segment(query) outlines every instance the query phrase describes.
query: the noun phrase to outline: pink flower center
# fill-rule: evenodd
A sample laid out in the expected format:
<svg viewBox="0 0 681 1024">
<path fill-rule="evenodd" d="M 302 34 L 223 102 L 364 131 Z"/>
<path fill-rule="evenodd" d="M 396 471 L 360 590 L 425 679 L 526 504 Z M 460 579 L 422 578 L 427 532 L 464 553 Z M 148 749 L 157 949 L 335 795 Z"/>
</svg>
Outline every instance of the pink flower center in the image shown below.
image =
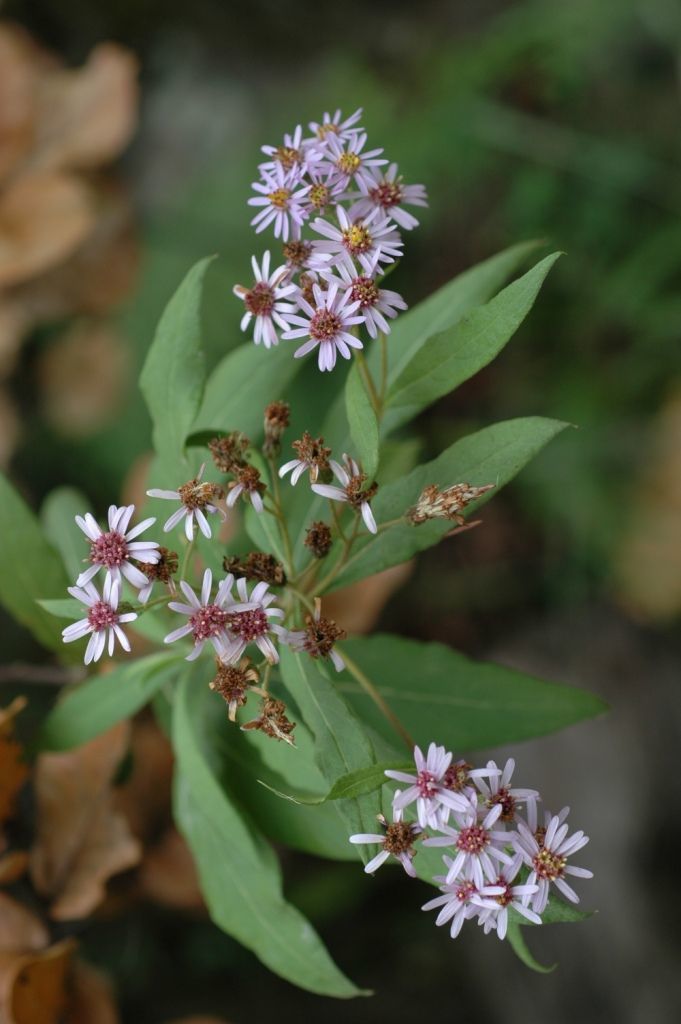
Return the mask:
<svg viewBox="0 0 681 1024">
<path fill-rule="evenodd" d="M 534 869 L 539 877 L 550 880 L 554 880 L 563 876 L 564 870 L 566 863 L 566 859 L 543 846 L 533 858 L 532 864 Z"/>
<path fill-rule="evenodd" d="M 515 814 L 516 801 L 507 787 L 502 787 L 486 801 L 487 806 L 491 808 L 498 804 L 501 805 L 502 811 L 500 816 L 501 820 L 509 822 L 514 820 Z"/>
<path fill-rule="evenodd" d="M 373 279 L 365 276 L 360 276 L 353 280 L 351 293 L 353 301 L 359 301 L 362 308 L 376 305 L 379 298 L 379 290 Z"/>
<path fill-rule="evenodd" d="M 195 643 L 217 636 L 223 631 L 228 617 L 226 613 L 218 606 L 213 604 L 199 608 L 191 615 L 190 619 Z"/>
<path fill-rule="evenodd" d="M 494 897 L 495 901 L 502 907 L 506 907 L 512 902 L 513 898 L 512 886 L 508 883 L 506 881 L 502 875 L 496 880 L 496 886 L 504 886 L 504 892 Z"/>
<path fill-rule="evenodd" d="M 91 606 L 88 615 L 88 621 L 94 632 L 99 632 L 113 626 L 118 620 L 118 612 L 107 603 L 100 600 Z"/>
<path fill-rule="evenodd" d="M 274 291 L 266 282 L 257 282 L 253 288 L 246 292 L 244 299 L 247 310 L 256 316 L 268 316 L 272 311 L 275 302 Z"/>
<path fill-rule="evenodd" d="M 112 568 L 119 566 L 128 559 L 128 546 L 124 536 L 117 532 L 108 532 L 100 535 L 96 540 L 91 543 L 90 559 L 92 563 Z"/>
<path fill-rule="evenodd" d="M 370 197 L 375 204 L 387 208 L 391 207 L 400 203 L 403 198 L 403 193 L 402 186 L 398 183 L 385 181 L 369 191 Z"/>
<path fill-rule="evenodd" d="M 490 842 L 490 836 L 488 832 L 480 826 L 475 825 L 468 827 L 462 829 L 457 839 L 456 844 L 457 848 L 463 852 L 475 855 L 480 854 Z"/>
<path fill-rule="evenodd" d="M 363 225 L 358 223 L 350 226 L 342 232 L 342 242 L 347 251 L 353 256 L 363 254 L 367 252 L 372 248 L 373 242 L 372 236 L 369 230 Z"/>
<path fill-rule="evenodd" d="M 455 893 L 457 900 L 464 902 L 474 895 L 476 891 L 475 885 L 471 881 L 465 882 L 458 886 Z"/>
<path fill-rule="evenodd" d="M 340 316 L 323 307 L 316 310 L 310 322 L 309 332 L 311 337 L 318 341 L 329 341 L 336 337 L 342 328 L 342 322 Z"/>
<path fill-rule="evenodd" d="M 436 794 L 438 787 L 435 777 L 431 772 L 424 770 L 418 773 L 416 784 L 418 788 L 420 796 L 424 798 L 431 798 Z"/>
<path fill-rule="evenodd" d="M 242 637 L 245 641 L 250 642 L 266 634 L 269 628 L 269 623 L 265 611 L 261 608 L 257 608 L 252 610 L 234 613 L 229 618 L 229 627 L 231 631 Z"/>
</svg>

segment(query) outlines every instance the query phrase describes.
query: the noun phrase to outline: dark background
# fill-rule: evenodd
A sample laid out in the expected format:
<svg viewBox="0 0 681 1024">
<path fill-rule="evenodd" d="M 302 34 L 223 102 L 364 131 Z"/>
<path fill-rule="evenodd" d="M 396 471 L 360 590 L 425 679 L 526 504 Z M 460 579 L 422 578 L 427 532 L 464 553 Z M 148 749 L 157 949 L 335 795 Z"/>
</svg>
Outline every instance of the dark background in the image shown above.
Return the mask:
<svg viewBox="0 0 681 1024">
<path fill-rule="evenodd" d="M 423 893 L 392 872 L 367 880 L 358 869 L 293 857 L 287 862 L 288 894 L 313 918 L 343 969 L 377 994 L 349 1005 L 304 995 L 272 976 L 245 952 L 204 922 L 146 908 L 83 937 L 85 954 L 114 974 L 126 1024 L 157 1024 L 183 1012 L 212 1012 L 234 1021 L 293 1020 L 305 1014 L 331 1021 L 409 1021 L 432 1013 L 447 1021 L 672 1022 L 681 1014 L 678 973 L 679 701 L 681 578 L 681 287 L 680 67 L 681 7 L 673 0 L 520 0 L 516 3 L 250 3 L 14 0 L 3 10 L 71 64 L 81 64 L 94 44 L 112 39 L 132 48 L 140 59 L 142 107 L 138 133 L 119 169 L 133 196 L 143 249 L 137 288 L 118 316 L 132 353 L 130 379 L 141 362 L 164 302 L 194 259 L 218 251 L 225 304 L 208 337 L 212 360 L 237 332 L 239 309 L 228 288 L 245 273 L 254 242 L 245 203 L 262 144 L 338 105 L 348 112 L 363 104 L 370 141 L 399 162 L 406 180 L 427 184 L 430 203 L 393 282 L 411 304 L 457 272 L 513 242 L 539 237 L 565 251 L 526 323 L 496 362 L 421 418 L 417 426 L 428 458 L 460 433 L 514 415 L 543 414 L 576 424 L 484 511 L 485 527 L 422 557 L 410 582 L 384 608 L 379 625 L 589 688 L 611 703 L 610 716 L 513 750 L 521 782 L 541 788 L 550 807 L 571 803 L 573 822 L 593 837 L 580 861 L 596 871 L 583 899 L 600 912 L 581 926 L 553 926 L 530 936 L 538 959 L 561 966 L 548 977 L 529 973 L 505 946 L 470 925 L 455 945 L 419 911 Z M 24 422 L 10 470 L 36 503 L 54 485 L 73 482 L 103 507 L 124 485 L 134 456 L 148 449 L 148 422 L 132 386 L 108 423 L 86 438 L 59 436 L 34 403 L 35 366 L 51 336 L 40 330 L 28 341 L 11 385 Z M 9 643 L 8 660 L 24 653 L 27 641 L 21 635 Z"/>
</svg>

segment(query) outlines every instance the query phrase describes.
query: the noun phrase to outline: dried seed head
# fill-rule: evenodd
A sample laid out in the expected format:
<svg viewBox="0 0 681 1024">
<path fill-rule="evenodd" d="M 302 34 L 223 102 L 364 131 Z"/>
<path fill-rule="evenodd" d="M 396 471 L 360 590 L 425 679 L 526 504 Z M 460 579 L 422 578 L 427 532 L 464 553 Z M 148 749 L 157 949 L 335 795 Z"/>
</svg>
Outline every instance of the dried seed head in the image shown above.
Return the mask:
<svg viewBox="0 0 681 1024">
<path fill-rule="evenodd" d="M 307 615 L 306 619 L 305 638 L 302 643 L 303 648 L 312 658 L 328 657 L 331 652 L 336 641 L 344 639 L 347 635 L 346 631 L 338 626 L 334 620 Z"/>
<path fill-rule="evenodd" d="M 315 283 L 315 279 L 311 274 L 303 272 L 299 277 L 298 283 L 303 300 L 304 298 L 312 307 L 316 306 L 316 301 L 313 287 Z"/>
<path fill-rule="evenodd" d="M 268 736 L 284 741 L 293 746 L 295 745 L 292 735 L 296 723 L 291 722 L 286 715 L 286 707 L 285 702 L 269 697 L 263 697 L 259 716 L 241 727 L 243 731 L 250 730 L 260 730 Z"/>
<path fill-rule="evenodd" d="M 255 467 L 247 464 L 233 469 L 236 478 L 227 485 L 230 490 L 239 485 L 246 495 L 256 492 L 261 495 L 265 492 L 266 486 L 260 479 L 260 471 Z"/>
<path fill-rule="evenodd" d="M 233 432 L 221 437 L 216 437 L 209 442 L 208 446 L 215 464 L 222 473 L 232 473 L 246 464 L 244 456 L 250 445 L 250 441 L 242 432 Z"/>
<path fill-rule="evenodd" d="M 444 787 L 455 792 L 462 792 L 470 783 L 469 773 L 473 766 L 462 759 L 450 765 L 443 777 L 442 782 Z"/>
<path fill-rule="evenodd" d="M 299 240 L 292 240 L 283 245 L 283 254 L 288 264 L 294 267 L 301 268 L 306 265 L 312 253 L 313 249 L 311 242 Z"/>
<path fill-rule="evenodd" d="M 249 580 L 265 581 L 271 585 L 281 586 L 286 583 L 286 577 L 283 566 L 273 555 L 255 551 L 249 553 L 244 559 L 237 556 L 226 556 L 223 560 L 223 567 L 227 572 L 244 577 Z"/>
<path fill-rule="evenodd" d="M 307 529 L 304 543 L 311 551 L 316 558 L 324 558 L 328 553 L 332 545 L 332 539 L 330 527 L 322 521 L 314 521 Z"/>
<path fill-rule="evenodd" d="M 149 581 L 157 581 L 167 584 L 171 583 L 173 575 L 177 572 L 179 563 L 177 553 L 162 546 L 158 549 L 160 557 L 158 562 L 154 563 L 134 562 L 140 571 L 146 576 Z"/>
<path fill-rule="evenodd" d="M 208 482 L 201 482 L 198 478 L 194 478 L 178 488 L 181 503 L 189 510 L 204 509 L 215 500 L 224 497 L 224 492 L 223 488 L 216 484 Z"/>
<path fill-rule="evenodd" d="M 229 720 L 235 721 L 237 709 L 246 703 L 249 688 L 258 683 L 259 678 L 258 673 L 252 665 L 249 659 L 245 658 L 240 661 L 238 665 L 226 665 L 220 659 L 216 659 L 216 676 L 209 684 L 210 689 L 222 696 L 228 705 Z"/>
<path fill-rule="evenodd" d="M 266 407 L 264 415 L 264 425 L 265 437 L 263 445 L 263 451 L 266 457 L 271 458 L 275 457 L 279 454 L 281 437 L 288 426 L 290 421 L 290 407 L 288 403 L 281 401 L 275 401 Z"/>
<path fill-rule="evenodd" d="M 366 474 L 361 472 L 351 477 L 344 490 L 350 505 L 355 511 L 360 512 L 362 504 L 371 501 L 377 492 L 378 488 L 378 484 L 374 482 L 367 487 L 364 486 L 368 478 Z"/>
<path fill-rule="evenodd" d="M 329 458 L 332 450 L 325 446 L 323 437 L 314 439 L 306 430 L 301 439 L 295 441 L 291 444 L 300 461 L 304 462 L 309 468 L 311 482 L 316 482 L 320 473 L 330 473 Z"/>
<path fill-rule="evenodd" d="M 416 852 L 413 848 L 413 844 L 423 830 L 415 823 L 403 821 L 388 822 L 383 815 L 378 815 L 378 820 L 385 835 L 383 843 L 384 849 L 395 856 L 406 853 L 413 858 Z"/>
<path fill-rule="evenodd" d="M 429 520 L 438 518 L 455 521 L 460 525 L 464 525 L 464 519 L 461 513 L 469 504 L 494 487 L 494 483 L 478 487 L 465 483 L 458 483 L 450 486 L 441 491 L 438 486 L 433 484 L 424 488 L 415 505 L 407 511 L 406 518 L 413 525 L 419 525 Z"/>
</svg>

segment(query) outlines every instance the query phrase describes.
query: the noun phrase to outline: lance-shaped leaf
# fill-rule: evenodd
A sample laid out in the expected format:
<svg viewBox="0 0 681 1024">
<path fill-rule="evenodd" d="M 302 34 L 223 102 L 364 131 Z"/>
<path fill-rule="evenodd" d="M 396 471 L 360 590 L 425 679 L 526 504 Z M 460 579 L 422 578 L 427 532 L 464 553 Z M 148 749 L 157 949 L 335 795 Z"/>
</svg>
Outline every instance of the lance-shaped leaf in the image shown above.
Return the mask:
<svg viewBox="0 0 681 1024">
<path fill-rule="evenodd" d="M 543 965 L 534 957 L 527 944 L 523 933 L 525 928 L 536 928 L 540 927 L 530 922 L 511 907 L 509 913 L 507 940 L 518 957 L 526 966 L 539 973 L 550 973 L 556 968 L 557 964 L 549 965 Z M 542 926 L 552 923 L 572 923 L 582 921 L 592 916 L 592 911 L 580 911 L 573 904 L 569 904 L 552 894 L 542 916 Z"/>
<path fill-rule="evenodd" d="M 425 407 L 451 391 L 476 373 L 493 359 L 510 339 L 531 309 L 543 281 L 560 254 L 554 253 L 541 261 L 521 278 L 513 282 L 486 304 L 477 307 L 453 327 L 431 335 L 427 342 L 420 348 L 390 386 L 387 398 L 386 428 L 392 429 L 400 423 L 410 420 Z"/>
<path fill-rule="evenodd" d="M 50 492 L 43 503 L 40 514 L 46 535 L 60 553 L 66 570 L 75 579 L 84 569 L 83 563 L 88 553 L 88 544 L 81 531 L 76 524 L 75 515 L 83 515 L 91 509 L 87 498 L 78 490 L 68 487 L 60 487 Z"/>
<path fill-rule="evenodd" d="M 308 805 L 320 805 L 328 802 L 359 797 L 379 789 L 386 783 L 385 771 L 389 769 L 407 771 L 412 768 L 411 762 L 397 761 L 390 761 L 375 764 L 349 773 L 338 779 L 327 793 L 315 796 L 305 792 L 285 792 L 276 788 L 265 780 L 259 779 L 260 784 L 276 795 L 295 804 Z"/>
<path fill-rule="evenodd" d="M 477 487 L 492 483 L 496 486 L 470 508 L 475 508 L 495 494 L 498 489 L 514 477 L 547 443 L 568 425 L 562 422 L 539 417 L 530 417 L 501 422 L 459 440 L 430 462 L 417 467 L 410 473 L 379 490 L 371 505 L 380 530 L 376 536 L 361 532 L 346 566 L 333 583 L 334 589 L 406 561 L 416 553 L 437 543 L 456 525 L 449 521 L 440 519 L 414 526 L 401 517 L 414 504 L 426 486 L 436 484 L 441 488 L 465 482 Z M 381 529 L 381 523 L 394 522 L 388 529 Z"/>
<path fill-rule="evenodd" d="M 389 706 L 407 727 L 417 743 L 425 748 L 432 740 L 455 752 L 485 748 L 541 736 L 604 712 L 607 707 L 599 697 L 576 687 L 547 682 L 500 665 L 474 661 L 442 644 L 421 642 L 390 635 L 350 638 L 343 645 L 357 661 Z M 392 742 L 395 736 L 372 701 L 348 674 L 343 674 L 340 688 L 362 719 Z"/>
<path fill-rule="evenodd" d="M 178 673 L 183 664 L 178 654 L 162 652 L 128 662 L 109 672 L 92 677 L 66 694 L 52 710 L 44 721 L 38 742 L 41 749 L 56 751 L 70 749 L 87 742 L 120 721 L 131 716 L 152 699 L 155 693 Z"/>
<path fill-rule="evenodd" d="M 345 998 L 362 994 L 336 967 L 318 936 L 304 916 L 283 898 L 279 865 L 272 849 L 260 834 L 244 819 L 228 794 L 220 785 L 204 748 L 205 734 L 203 715 L 207 691 L 199 669 L 187 672 L 180 684 L 173 709 L 173 744 L 178 758 L 174 789 L 174 809 L 177 823 L 192 851 L 211 918 L 221 928 L 254 952 L 266 966 L 289 981 L 317 994 Z"/>
<path fill-rule="evenodd" d="M 293 697 L 315 741 L 315 761 L 330 787 L 346 774 L 371 767 L 376 760 L 372 744 L 355 713 L 339 693 L 336 686 L 327 679 L 308 656 L 283 648 L 281 652 L 281 667 L 284 684 Z M 348 834 L 376 830 L 376 815 L 381 812 L 380 795 L 375 792 L 363 796 L 338 801 L 338 807 L 348 826 Z"/>
<path fill-rule="evenodd" d="M 355 359 L 347 379 L 345 389 L 346 412 L 353 444 L 353 452 L 360 462 L 365 473 L 372 479 L 378 466 L 379 444 L 379 432 L 377 418 L 365 382 L 362 378 L 359 361 Z"/>
<path fill-rule="evenodd" d="M 51 649 L 60 651 L 65 660 L 75 660 L 75 656 L 64 650 L 61 634 L 63 624 L 38 603 L 39 599 L 64 598 L 69 583 L 60 557 L 45 536 L 35 515 L 8 481 L 0 473 L 0 535 L 3 539 L 2 558 L 2 571 L 0 575 L 0 602 L 14 618 L 29 629 L 42 644 Z"/>
<path fill-rule="evenodd" d="M 153 438 L 155 451 L 165 459 L 176 459 L 183 449 L 185 440 L 195 419 L 201 403 L 205 381 L 205 359 L 202 347 L 202 330 L 201 313 L 204 278 L 211 261 L 208 257 L 192 267 L 164 310 L 140 377 L 140 386 L 146 400 L 153 424 Z"/>
</svg>

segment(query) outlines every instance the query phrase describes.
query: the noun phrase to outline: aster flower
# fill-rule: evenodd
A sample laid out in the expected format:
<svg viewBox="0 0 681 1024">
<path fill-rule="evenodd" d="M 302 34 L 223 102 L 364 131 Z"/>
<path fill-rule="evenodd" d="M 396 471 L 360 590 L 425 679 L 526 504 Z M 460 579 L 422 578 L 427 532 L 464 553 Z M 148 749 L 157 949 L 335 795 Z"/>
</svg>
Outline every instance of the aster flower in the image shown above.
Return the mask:
<svg viewBox="0 0 681 1024">
<path fill-rule="evenodd" d="M 251 260 L 255 281 L 250 289 L 238 284 L 233 287 L 233 293 L 244 302 L 246 310 L 240 324 L 241 330 L 246 331 L 253 317 L 255 321 L 253 341 L 257 344 L 263 343 L 267 349 L 279 343 L 275 324 L 284 331 L 289 326 L 281 314 L 294 311 L 295 305 L 281 301 L 296 291 L 296 284 L 286 282 L 288 271 L 286 264 L 278 267 L 270 275 L 270 251 L 265 251 L 260 266 L 254 255 Z"/>
<path fill-rule="evenodd" d="M 472 901 L 480 907 L 478 919 L 486 934 L 493 930 L 497 933 L 499 939 L 505 939 L 508 926 L 508 908 L 512 908 L 528 920 L 535 924 L 542 924 L 541 919 L 538 914 L 528 908 L 523 901 L 537 892 L 538 888 L 535 884 L 513 884 L 522 864 L 522 856 L 517 855 L 507 869 L 498 875 L 494 884 L 503 891 L 493 894 L 491 900 L 484 898 L 491 893 L 482 891 L 472 897 Z"/>
<path fill-rule="evenodd" d="M 544 912 L 548 899 L 550 886 L 552 882 L 568 900 L 574 903 L 579 902 L 579 897 L 566 880 L 566 875 L 583 878 L 594 877 L 591 871 L 568 864 L 568 858 L 583 848 L 590 841 L 581 830 L 568 836 L 568 825 L 560 820 L 560 816 L 552 816 L 549 820 L 545 835 L 538 838 L 522 820 L 517 821 L 517 832 L 514 836 L 514 843 L 518 852 L 530 869 L 527 881 L 530 885 L 537 884 L 538 890 L 531 900 L 532 908 L 538 915 Z M 530 900 L 528 896 L 523 898 L 526 906 Z"/>
<path fill-rule="evenodd" d="M 302 201 L 309 190 L 309 185 L 298 187 L 298 182 L 278 164 L 273 172 L 262 171 L 263 182 L 253 182 L 253 189 L 260 194 L 247 200 L 249 205 L 263 207 L 250 222 L 258 234 L 269 226 L 273 223 L 275 237 L 287 242 L 293 226 L 301 227 L 307 215 Z"/>
<path fill-rule="evenodd" d="M 145 605 L 151 593 L 155 582 L 160 582 L 168 586 L 171 593 L 175 595 L 175 585 L 172 577 L 178 571 L 178 554 L 162 545 L 159 549 L 159 561 L 155 563 L 138 563 L 138 567 L 148 579 L 147 585 L 139 591 L 138 596 L 140 602 Z"/>
<path fill-rule="evenodd" d="M 363 152 L 367 139 L 367 133 L 360 132 L 345 140 L 345 145 L 335 134 L 330 133 L 327 138 L 327 151 L 320 168 L 328 173 L 332 180 L 341 182 L 345 189 L 351 181 L 362 182 L 369 188 L 374 181 L 372 170 L 388 163 L 387 159 L 381 157 L 383 149 L 379 148 Z"/>
<path fill-rule="evenodd" d="M 247 580 L 242 577 L 235 582 L 239 600 L 230 608 L 227 623 L 229 633 L 229 646 L 225 655 L 225 660 L 233 664 L 241 658 L 248 644 L 253 641 L 270 664 L 276 664 L 280 659 L 271 637 L 273 633 L 281 641 L 288 642 L 289 632 L 284 626 L 270 620 L 284 617 L 284 611 L 280 608 L 270 606 L 277 596 L 268 592 L 269 584 L 263 581 L 256 584 L 249 597 Z"/>
<path fill-rule="evenodd" d="M 302 133 L 302 126 L 298 125 L 292 134 L 285 133 L 282 144 L 278 146 L 266 145 L 261 147 L 262 152 L 271 159 L 259 165 L 259 171 L 275 172 L 279 165 L 286 173 L 295 172 L 301 177 L 307 173 L 323 157 L 323 149 L 316 140 L 303 140 Z"/>
<path fill-rule="evenodd" d="M 336 640 L 343 639 L 348 635 L 345 630 L 337 626 L 334 620 L 321 617 L 321 601 L 318 597 L 314 603 L 314 614 L 306 616 L 306 630 L 291 631 L 288 638 L 291 648 L 296 651 L 303 651 L 313 658 L 330 658 L 337 672 L 342 671 L 345 666 L 345 662 L 339 653 L 333 649 Z"/>
<path fill-rule="evenodd" d="M 211 569 L 205 569 L 199 598 L 187 581 L 182 580 L 179 585 L 188 603 L 170 602 L 168 608 L 188 617 L 188 622 L 170 633 L 163 639 L 167 645 L 183 637 L 191 635 L 195 646 L 185 660 L 193 661 L 201 654 L 206 641 L 210 641 L 219 657 L 224 657 L 229 641 L 226 630 L 230 609 L 235 603 L 231 593 L 235 577 L 229 575 L 219 584 L 215 599 L 211 602 L 212 574 Z"/>
<path fill-rule="evenodd" d="M 135 510 L 135 505 L 117 507 L 112 504 L 108 510 L 108 531 L 103 531 L 89 512 L 82 516 L 76 516 L 75 521 L 90 542 L 90 567 L 78 576 L 76 586 L 82 587 L 94 578 L 101 568 L 105 569 L 107 579 L 120 584 L 122 575 L 138 590 L 147 587 L 148 578 L 133 564 L 132 559 L 152 563 L 159 561 L 159 544 L 151 541 L 139 541 L 135 539 L 157 521 L 149 517 L 129 530 L 129 525 Z"/>
<path fill-rule="evenodd" d="M 299 358 L 319 347 L 318 363 L 320 371 L 329 371 L 334 368 L 338 352 L 345 359 L 351 359 L 351 348 L 363 348 L 361 341 L 349 332 L 350 328 L 363 322 L 363 317 L 355 315 L 359 307 L 359 302 L 350 303 L 348 293 L 342 294 L 336 285 L 332 285 L 326 293 L 317 284 L 313 284 L 314 306 L 299 294 L 298 303 L 303 312 L 307 314 L 307 318 L 288 313 L 287 319 L 290 325 L 297 325 L 281 336 L 285 339 L 294 339 L 306 337 L 308 339 L 295 351 L 294 356 Z"/>
<path fill-rule="evenodd" d="M 112 657 L 116 639 L 126 652 L 130 652 L 130 644 L 120 625 L 136 620 L 137 614 L 133 612 L 117 613 L 120 590 L 120 580 L 106 576 L 101 597 L 93 582 L 87 582 L 84 587 L 76 586 L 68 588 L 68 593 L 82 603 L 87 609 L 87 616 L 62 630 L 63 642 L 69 643 L 90 634 L 84 657 L 85 666 L 100 659 L 108 642 L 108 654 Z"/>
<path fill-rule="evenodd" d="M 421 185 L 403 185 L 402 176 L 397 175 L 398 167 L 396 163 L 391 163 L 384 175 L 370 172 L 357 178 L 361 198 L 350 207 L 349 213 L 352 218 L 368 216 L 373 210 L 378 209 L 385 215 L 392 217 L 403 229 L 410 230 L 418 226 L 419 222 L 414 216 L 403 208 L 404 204 L 423 207 L 428 205 L 425 187 Z"/>
<path fill-rule="evenodd" d="M 467 874 L 453 882 L 447 882 L 444 876 L 435 876 L 435 881 L 441 882 L 440 888 L 442 895 L 430 900 L 421 907 L 424 911 L 440 908 L 436 921 L 436 926 L 441 926 L 451 921 L 450 934 L 452 938 L 457 938 L 466 920 L 479 916 L 482 907 L 491 909 L 495 906 L 491 900 L 502 895 L 504 891 L 502 885 L 478 884 Z M 445 858 L 446 864 L 450 858 Z"/>
<path fill-rule="evenodd" d="M 321 122 L 309 122 L 309 128 L 319 140 L 327 140 L 331 135 L 343 141 L 348 141 L 363 130 L 356 126 L 364 111 L 361 107 L 344 120 L 340 109 L 336 110 L 333 117 L 326 111 Z"/>
<path fill-rule="evenodd" d="M 328 168 L 325 174 L 317 167 L 311 169 L 307 177 L 310 185 L 309 191 L 304 198 L 303 203 L 308 213 L 324 214 L 329 207 L 335 206 L 344 198 L 345 184 L 342 178 L 334 178 L 328 174 Z"/>
<path fill-rule="evenodd" d="M 266 485 L 260 480 L 260 472 L 256 467 L 249 465 L 243 466 L 234 468 L 236 479 L 228 484 L 229 492 L 227 499 L 227 505 L 231 508 L 235 505 L 240 495 L 244 495 L 251 503 L 256 512 L 260 515 L 264 510 L 262 495 L 266 489 Z"/>
<path fill-rule="evenodd" d="M 531 789 L 519 788 L 510 786 L 512 775 L 515 768 L 515 760 L 510 757 L 501 773 L 493 760 L 488 761 L 487 768 L 490 774 L 487 781 L 478 774 L 474 781 L 481 794 L 487 808 L 491 808 L 498 804 L 502 809 L 500 821 L 506 823 L 514 822 L 518 804 L 535 804 L 539 797 L 538 791 Z"/>
<path fill-rule="evenodd" d="M 477 808 L 470 805 L 464 814 L 455 813 L 459 826 L 457 829 L 445 823 L 440 824 L 439 829 L 444 835 L 431 837 L 423 842 L 429 846 L 453 846 L 457 852 L 454 859 L 447 858 L 448 870 L 446 878 L 447 884 L 452 884 L 461 874 L 470 876 L 478 888 L 483 888 L 485 877 L 489 880 L 497 875 L 493 860 L 509 865 L 511 859 L 501 847 L 508 841 L 509 835 L 504 832 L 493 832 L 492 828 L 502 814 L 502 806 L 497 804 L 480 820 Z"/>
<path fill-rule="evenodd" d="M 328 271 L 321 271 L 322 276 L 330 283 L 335 283 L 348 290 L 350 301 L 359 301 L 359 311 L 363 315 L 366 328 L 372 338 L 376 338 L 379 331 L 388 334 L 391 330 L 386 318 L 396 318 L 398 311 L 407 309 L 407 305 L 399 294 L 393 291 L 379 288 L 372 274 L 357 274 L 355 268 L 350 268 L 344 263 L 339 263 L 336 268 L 340 276 L 340 280 L 336 278 Z"/>
<path fill-rule="evenodd" d="M 366 474 L 362 473 L 357 463 L 345 453 L 343 459 L 345 467 L 341 466 L 334 460 L 330 460 L 330 468 L 342 487 L 323 484 L 312 484 L 312 489 L 315 493 L 333 500 L 349 503 L 354 510 L 361 514 L 367 529 L 374 534 L 378 531 L 377 525 L 370 506 L 370 502 L 379 487 L 374 481 L 369 487 L 364 486 L 367 480 Z"/>
<path fill-rule="evenodd" d="M 279 477 L 282 478 L 291 471 L 291 482 L 294 486 L 305 471 L 309 472 L 310 482 L 316 482 L 320 471 L 324 472 L 330 469 L 329 460 L 331 449 L 325 446 L 323 437 L 315 439 L 306 430 L 301 438 L 291 443 L 299 458 L 290 461 L 281 466 L 278 472 Z"/>
<path fill-rule="evenodd" d="M 310 268 L 313 254 L 313 243 L 299 238 L 294 238 L 283 244 L 283 254 L 286 261 L 286 265 L 288 273 Z"/>
<path fill-rule="evenodd" d="M 379 217 L 379 210 L 362 219 L 351 220 L 343 207 L 337 206 L 338 226 L 317 217 L 311 225 L 314 231 L 324 236 L 325 240 L 315 241 L 312 264 L 319 271 L 344 264 L 354 272 L 354 260 L 358 261 L 368 276 L 373 276 L 379 263 L 392 263 L 402 256 L 403 243 L 391 219 Z"/>
<path fill-rule="evenodd" d="M 365 865 L 364 872 L 373 874 L 391 855 L 399 860 L 407 874 L 413 877 L 417 877 L 412 862 L 416 852 L 413 847 L 414 842 L 422 832 L 422 828 L 417 824 L 403 821 L 403 813 L 401 809 L 394 809 L 394 821 L 389 824 L 383 815 L 378 815 L 377 819 L 382 829 L 382 834 L 356 834 L 349 837 L 349 841 L 354 844 L 379 844 L 382 848 L 380 852 Z"/>
<path fill-rule="evenodd" d="M 195 478 L 182 485 L 177 490 L 151 489 L 146 492 L 149 497 L 180 502 L 180 507 L 166 521 L 163 528 L 164 532 L 169 532 L 184 519 L 185 534 L 189 543 L 193 540 L 195 522 L 206 538 L 212 538 L 211 527 L 205 514 L 220 514 L 221 510 L 213 504 L 213 500 L 224 497 L 224 490 L 216 484 L 201 481 L 205 467 L 204 463 Z"/>
<path fill-rule="evenodd" d="M 452 754 L 443 747 L 431 742 L 425 757 L 417 745 L 414 750 L 414 758 L 417 770 L 415 774 L 393 770 L 386 770 L 386 776 L 402 783 L 408 783 L 409 787 L 393 797 L 393 807 L 402 811 L 415 802 L 417 806 L 417 818 L 421 827 L 438 829 L 442 820 L 442 811 L 444 807 L 465 813 L 471 806 L 469 799 L 462 795 L 451 791 L 446 784 L 446 775 L 452 759 Z"/>
</svg>

